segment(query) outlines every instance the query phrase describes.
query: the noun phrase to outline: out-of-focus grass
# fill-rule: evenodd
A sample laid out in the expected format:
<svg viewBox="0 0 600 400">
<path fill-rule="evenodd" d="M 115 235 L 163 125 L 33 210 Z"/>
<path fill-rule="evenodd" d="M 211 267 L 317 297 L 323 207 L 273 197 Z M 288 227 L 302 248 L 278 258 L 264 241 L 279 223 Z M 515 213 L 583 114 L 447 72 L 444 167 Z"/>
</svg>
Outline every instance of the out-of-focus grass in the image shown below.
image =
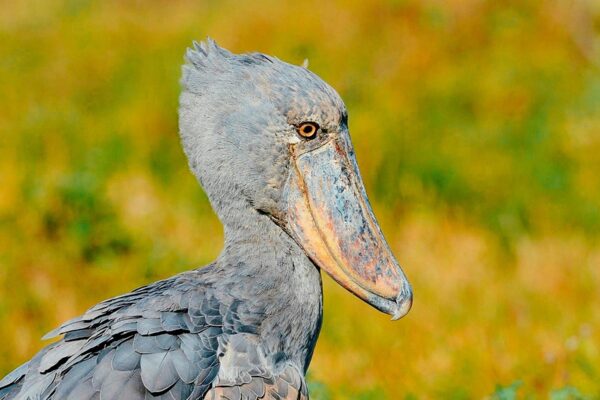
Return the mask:
<svg viewBox="0 0 600 400">
<path fill-rule="evenodd" d="M 208 34 L 233 51 L 263 51 L 298 64 L 308 56 L 312 69 L 339 90 L 350 110 L 350 126 L 364 179 L 387 238 L 415 286 L 415 307 L 406 319 L 393 323 L 325 279 L 325 321 L 311 369 L 315 398 L 426 398 L 463 399 L 505 395 L 600 396 L 600 175 L 600 77 L 599 4 L 591 1 L 353 1 L 312 2 L 119 1 L 46 1 L 3 2 L 0 24 L 0 376 L 34 354 L 41 346 L 40 335 L 105 298 L 212 260 L 221 249 L 222 229 L 189 171 L 178 144 L 176 116 L 179 72 L 184 47 Z"/>
</svg>

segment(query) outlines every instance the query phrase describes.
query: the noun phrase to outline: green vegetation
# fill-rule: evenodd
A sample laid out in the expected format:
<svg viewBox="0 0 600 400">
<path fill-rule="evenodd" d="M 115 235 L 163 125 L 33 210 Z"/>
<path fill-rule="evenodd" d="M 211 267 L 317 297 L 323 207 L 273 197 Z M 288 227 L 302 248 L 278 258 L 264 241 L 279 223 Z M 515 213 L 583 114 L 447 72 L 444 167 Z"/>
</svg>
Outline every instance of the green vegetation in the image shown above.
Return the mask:
<svg viewBox="0 0 600 400">
<path fill-rule="evenodd" d="M 41 335 L 105 298 L 210 261 L 219 253 L 223 233 L 205 197 L 190 174 L 178 142 L 176 116 L 179 72 L 185 47 L 208 34 L 233 52 L 262 51 L 298 65 L 308 57 L 311 69 L 337 88 L 350 109 L 350 127 L 363 177 L 386 236 L 414 285 L 415 305 L 408 317 L 394 324 L 325 278 L 325 323 L 310 371 L 314 399 L 429 399 L 513 398 L 600 399 L 600 36 L 600 7 L 594 1 L 422 1 L 418 0 L 261 2 L 208 1 L 153 1 L 30 0 L 3 3 L 0 18 L 0 322 L 0 376 L 31 356 L 42 346 Z"/>
</svg>

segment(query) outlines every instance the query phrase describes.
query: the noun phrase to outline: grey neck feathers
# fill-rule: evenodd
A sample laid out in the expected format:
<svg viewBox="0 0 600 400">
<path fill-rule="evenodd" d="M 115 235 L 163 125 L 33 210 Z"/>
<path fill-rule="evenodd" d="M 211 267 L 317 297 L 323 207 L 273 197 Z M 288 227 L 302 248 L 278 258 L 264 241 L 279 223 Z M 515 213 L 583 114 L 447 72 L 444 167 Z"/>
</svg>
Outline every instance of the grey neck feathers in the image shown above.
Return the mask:
<svg viewBox="0 0 600 400">
<path fill-rule="evenodd" d="M 266 310 L 260 333 L 267 353 L 275 359 L 275 363 L 287 360 L 277 360 L 278 356 L 285 355 L 303 369 L 307 369 L 319 333 L 322 317 L 322 290 L 320 272 L 295 242 L 267 216 L 256 211 L 249 206 L 242 211 L 238 209 L 235 221 L 239 221 L 234 227 L 229 221 L 225 222 L 225 246 L 216 263 L 217 268 L 221 270 L 224 279 L 238 282 L 243 285 L 242 296 L 247 296 L 246 300 L 262 304 Z"/>
</svg>

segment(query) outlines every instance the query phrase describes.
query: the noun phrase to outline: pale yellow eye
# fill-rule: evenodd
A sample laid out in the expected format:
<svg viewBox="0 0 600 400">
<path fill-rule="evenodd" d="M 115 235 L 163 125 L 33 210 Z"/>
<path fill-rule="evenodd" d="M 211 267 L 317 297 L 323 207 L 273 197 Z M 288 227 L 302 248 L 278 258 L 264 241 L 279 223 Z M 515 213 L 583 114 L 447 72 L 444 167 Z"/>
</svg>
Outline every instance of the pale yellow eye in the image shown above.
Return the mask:
<svg viewBox="0 0 600 400">
<path fill-rule="evenodd" d="M 315 138 L 319 129 L 319 125 L 317 123 L 311 122 L 303 122 L 297 127 L 297 131 L 300 136 L 307 139 L 311 139 Z"/>
</svg>

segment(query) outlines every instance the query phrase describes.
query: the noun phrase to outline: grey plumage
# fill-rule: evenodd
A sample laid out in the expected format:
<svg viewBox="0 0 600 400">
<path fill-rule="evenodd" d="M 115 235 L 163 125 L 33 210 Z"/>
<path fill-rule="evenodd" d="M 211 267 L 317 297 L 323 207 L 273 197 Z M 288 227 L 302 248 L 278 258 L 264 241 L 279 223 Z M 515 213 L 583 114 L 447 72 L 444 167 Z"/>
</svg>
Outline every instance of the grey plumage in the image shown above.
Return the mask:
<svg viewBox="0 0 600 400">
<path fill-rule="evenodd" d="M 302 208 L 310 202 L 296 203 L 299 190 L 290 188 L 298 174 L 297 154 L 331 148 L 336 142 L 341 145 L 332 157 L 340 177 L 331 182 L 347 182 L 347 187 L 334 187 L 338 191 L 351 190 L 357 196 L 365 196 L 348 138 L 346 109 L 335 91 L 304 67 L 293 66 L 262 54 L 234 55 L 209 40 L 188 50 L 183 71 L 179 113 L 181 141 L 191 169 L 205 190 L 225 229 L 225 245 L 220 257 L 213 264 L 166 279 L 103 302 L 48 334 L 45 338 L 63 337 L 0 381 L 0 400 L 85 399 L 268 399 L 308 399 L 305 376 L 320 329 L 322 314 L 321 266 L 348 288 L 383 311 L 403 315 L 410 306 L 410 288 L 392 257 L 386 253 L 374 272 L 362 273 L 360 259 L 354 255 L 352 268 L 359 272 L 358 283 L 349 283 L 334 268 L 342 268 L 344 259 L 336 256 L 338 267 L 320 262 L 319 247 L 301 240 L 302 229 L 312 229 L 293 219 L 309 218 Z M 363 214 L 370 211 L 366 197 L 352 206 L 353 197 L 345 191 L 343 207 L 338 205 L 331 218 L 357 222 L 359 238 L 381 235 L 376 226 L 372 233 Z M 320 137 L 313 142 L 303 142 L 295 130 L 302 121 L 318 121 Z M 330 169 L 326 163 L 323 168 L 303 172 L 307 177 Z M 359 279 L 363 274 L 373 281 L 362 284 Z M 350 170 L 354 178 L 340 178 Z M 352 254 L 352 246 L 342 243 L 343 247 Z M 356 216 L 344 215 L 344 207 Z M 377 259 L 377 251 L 368 260 Z"/>
<path fill-rule="evenodd" d="M 55 333 L 64 335 L 62 340 L 44 350 L 29 363 L 16 370 L 2 381 L 3 399 L 49 398 L 102 399 L 130 399 L 155 398 L 176 399 L 201 398 L 217 382 L 222 358 L 226 356 L 232 367 L 221 378 L 225 386 L 252 383 L 255 378 L 273 379 L 269 359 L 257 355 L 258 340 L 253 338 L 256 328 L 246 327 L 257 319 L 262 319 L 261 311 L 245 313 L 240 301 L 220 291 L 218 266 L 212 265 L 136 290 L 129 295 L 101 303 L 75 321 L 71 321 Z M 70 332 L 90 332 L 86 338 L 80 337 L 73 341 L 65 341 Z M 32 389 L 20 394 L 6 390 L 21 384 Z M 265 390 L 257 381 L 253 387 L 260 393 Z M 300 383 L 295 389 L 304 390 Z"/>
</svg>

